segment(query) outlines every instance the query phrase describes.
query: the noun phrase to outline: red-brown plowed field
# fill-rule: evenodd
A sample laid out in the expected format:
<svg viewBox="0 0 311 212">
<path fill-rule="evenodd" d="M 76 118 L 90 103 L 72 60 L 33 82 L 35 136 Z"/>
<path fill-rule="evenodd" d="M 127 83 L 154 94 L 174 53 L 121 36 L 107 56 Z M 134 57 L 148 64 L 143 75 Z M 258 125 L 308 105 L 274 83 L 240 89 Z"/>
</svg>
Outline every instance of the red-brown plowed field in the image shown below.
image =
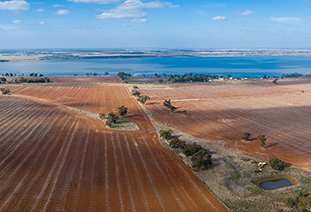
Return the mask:
<svg viewBox="0 0 311 212">
<path fill-rule="evenodd" d="M 146 127 L 146 131 L 116 131 L 105 128 L 103 122 L 57 104 L 47 103 L 34 98 L 5 97 L 0 95 L 0 211 L 132 211 L 226 211 L 222 206 L 178 157 L 160 145 L 156 132 L 152 131 L 150 127 Z M 99 94 L 97 98 L 104 98 L 108 101 L 108 96 L 113 96 L 106 104 L 107 108 L 110 103 L 115 104 L 122 96 L 115 96 L 112 89 L 109 95 Z M 135 105 L 130 99 L 125 101 L 124 105 Z M 82 107 L 80 102 L 82 98 L 78 98 L 76 103 L 78 108 Z M 84 105 L 90 109 L 92 108 L 87 100 Z M 136 104 L 136 114 L 141 109 Z M 140 123 L 149 124 L 147 119 Z M 123 87 L 125 94 L 127 88 Z M 45 95 L 54 91 L 50 90 Z M 102 105 L 103 109 L 108 110 Z"/>
<path fill-rule="evenodd" d="M 52 77 L 47 77 L 52 81 L 58 83 L 121 83 L 122 81 L 119 77 L 115 76 L 109 77 L 104 77 L 100 76 L 92 77 L 58 77 L 50 76 Z"/>
<path fill-rule="evenodd" d="M 292 165 L 305 168 L 310 169 L 311 165 L 311 87 L 310 80 L 305 81 L 281 81 L 276 85 L 270 82 L 235 83 L 200 85 L 176 86 L 171 89 L 155 90 L 141 90 L 141 95 L 148 95 L 152 98 L 147 106 L 151 111 L 155 119 L 169 126 L 197 137 L 209 140 L 223 146 L 232 151 L 267 161 L 272 158 L 277 157 Z M 175 114 L 171 115 L 169 110 L 163 106 L 163 100 L 172 98 L 172 104 L 178 108 Z M 264 134 L 267 138 L 265 150 L 260 148 L 260 142 L 254 139 L 260 134 Z M 252 142 L 243 144 L 240 140 L 245 131 L 252 134 Z M 185 116 L 180 112 L 187 109 L 189 115 Z"/>
<path fill-rule="evenodd" d="M 106 113 L 113 112 L 118 113 L 118 107 L 123 105 L 128 108 L 128 112 L 127 116 L 130 116 L 130 121 L 134 123 L 138 126 L 140 130 L 155 130 L 153 126 L 144 112 L 140 109 L 138 104 L 131 96 L 130 91 L 126 87 L 112 86 L 85 86 L 26 86 L 12 87 L 11 90 L 14 94 L 25 95 L 38 98 L 47 100 L 56 103 L 65 105 L 96 114 L 100 112 Z"/>
</svg>

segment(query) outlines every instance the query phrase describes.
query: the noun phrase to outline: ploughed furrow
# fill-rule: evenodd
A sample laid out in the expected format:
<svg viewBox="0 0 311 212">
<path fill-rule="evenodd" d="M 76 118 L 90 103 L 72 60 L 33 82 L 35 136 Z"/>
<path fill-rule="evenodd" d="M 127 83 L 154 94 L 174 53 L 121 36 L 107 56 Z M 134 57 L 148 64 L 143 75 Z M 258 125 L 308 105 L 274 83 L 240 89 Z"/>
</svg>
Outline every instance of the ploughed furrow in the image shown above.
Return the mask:
<svg viewBox="0 0 311 212">
<path fill-rule="evenodd" d="M 31 98 L 0 97 L 0 101 L 5 98 L 4 110 L 0 110 L 0 118 L 8 114 L 12 114 L 12 121 L 3 129 L 15 129 L 9 134 L 3 134 L 5 140 L 0 140 L 0 189 L 0 211 L 136 211 L 226 211 L 192 173 L 186 165 L 172 153 L 161 146 L 151 123 L 125 87 L 115 87 L 115 89 L 99 86 L 82 86 L 78 89 L 74 86 L 67 86 L 64 92 L 64 86 L 43 86 L 46 97 L 37 97 L 57 103 L 57 95 L 65 94 L 68 98 L 61 97 L 67 106 L 77 104 L 78 109 L 84 105 L 89 109 L 102 107 L 112 109 L 112 105 L 119 106 L 128 104 L 131 109 L 131 116 L 137 116 L 137 124 L 144 130 L 134 131 L 118 131 L 105 128 L 102 121 L 64 107 L 60 107 L 59 104 L 34 102 Z M 105 101 L 93 97 L 94 92 L 104 96 Z M 32 87 L 23 91 L 36 91 L 32 94 L 36 95 L 39 91 Z M 107 107 L 102 103 L 113 102 Z M 85 93 L 91 96 L 86 98 Z M 119 96 L 114 99 L 114 94 Z M 74 95 L 69 98 L 70 93 Z"/>
<path fill-rule="evenodd" d="M 203 139 L 214 142 L 232 151 L 267 161 L 272 158 L 279 158 L 292 165 L 309 169 L 311 161 L 310 140 L 311 133 L 310 128 L 310 94 L 311 86 L 310 82 L 298 81 L 292 86 L 291 82 L 281 81 L 279 85 L 275 85 L 269 81 L 259 81 L 255 82 L 235 83 L 197 85 L 177 86 L 172 86 L 171 89 L 144 90 L 140 90 L 141 94 L 151 96 L 150 104 L 146 107 L 151 111 L 154 118 L 164 124 Z M 172 99 L 172 105 L 178 108 L 172 115 L 168 109 L 164 107 L 162 103 L 165 99 Z M 267 138 L 265 149 L 260 149 L 260 141 L 256 139 L 259 134 L 264 134 Z M 241 142 L 241 138 L 245 132 L 250 132 L 252 141 L 248 143 Z M 187 110 L 188 116 L 182 114 L 182 110 Z"/>
</svg>

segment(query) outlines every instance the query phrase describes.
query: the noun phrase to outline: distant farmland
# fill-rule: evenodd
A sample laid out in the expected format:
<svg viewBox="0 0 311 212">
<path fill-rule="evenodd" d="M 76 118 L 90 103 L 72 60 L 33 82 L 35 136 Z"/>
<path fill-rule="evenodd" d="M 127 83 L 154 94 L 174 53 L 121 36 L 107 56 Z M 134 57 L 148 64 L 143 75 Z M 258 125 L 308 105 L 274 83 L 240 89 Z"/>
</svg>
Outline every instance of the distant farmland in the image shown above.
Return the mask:
<svg viewBox="0 0 311 212">
<path fill-rule="evenodd" d="M 311 158 L 311 144 L 310 140 L 311 134 L 311 109 L 310 105 L 311 95 L 311 80 L 306 80 L 286 81 L 278 81 L 278 85 L 272 83 L 272 81 L 264 81 L 237 83 L 171 86 L 171 89 L 151 89 L 139 90 L 142 95 L 147 95 L 151 97 L 150 104 L 146 106 L 152 113 L 155 119 L 166 125 L 200 138 L 210 141 L 233 152 L 253 157 L 267 161 L 272 158 L 277 157 L 294 166 L 305 168 L 310 170 Z M 173 116 L 168 109 L 164 107 L 162 101 L 172 99 L 172 105 L 178 108 Z M 260 141 L 256 139 L 259 134 L 264 134 L 267 138 L 265 150 L 260 148 Z M 245 132 L 251 133 L 251 143 L 244 143 L 240 141 Z M 186 109 L 189 115 L 185 116 L 181 112 Z"/>
<path fill-rule="evenodd" d="M 131 96 L 129 91 L 126 87 L 78 86 L 19 86 L 10 88 L 15 95 L 8 97 L 0 96 L 0 130 L 0 211 L 226 211 L 223 207 L 178 157 L 160 145 L 157 134 L 153 126 L 138 104 Z M 139 131 L 129 131 L 108 129 L 101 120 L 86 115 L 78 110 L 94 113 L 115 111 L 121 105 L 127 106 L 129 110 L 130 121 L 135 123 L 139 127 Z"/>
</svg>

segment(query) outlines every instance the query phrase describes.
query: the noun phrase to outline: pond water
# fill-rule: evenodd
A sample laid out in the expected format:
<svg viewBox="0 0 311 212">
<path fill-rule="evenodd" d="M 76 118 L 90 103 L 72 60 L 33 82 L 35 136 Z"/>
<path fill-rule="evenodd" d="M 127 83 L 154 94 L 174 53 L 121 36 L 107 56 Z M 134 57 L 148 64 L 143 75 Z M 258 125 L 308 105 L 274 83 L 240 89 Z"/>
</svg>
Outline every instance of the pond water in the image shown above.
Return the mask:
<svg viewBox="0 0 311 212">
<path fill-rule="evenodd" d="M 287 187 L 291 186 L 292 184 L 289 180 L 283 179 L 279 179 L 277 180 L 271 180 L 260 183 L 260 186 L 265 189 L 268 190 L 272 190 L 280 188 Z"/>
</svg>

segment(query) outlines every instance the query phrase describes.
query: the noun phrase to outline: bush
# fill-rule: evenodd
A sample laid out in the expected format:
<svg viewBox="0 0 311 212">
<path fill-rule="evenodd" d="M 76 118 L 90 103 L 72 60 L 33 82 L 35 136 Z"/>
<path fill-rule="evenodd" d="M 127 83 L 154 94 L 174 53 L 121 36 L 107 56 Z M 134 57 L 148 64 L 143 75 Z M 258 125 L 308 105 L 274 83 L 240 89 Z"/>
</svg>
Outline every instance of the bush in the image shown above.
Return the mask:
<svg viewBox="0 0 311 212">
<path fill-rule="evenodd" d="M 193 168 L 196 169 L 204 168 L 211 165 L 212 163 L 211 159 L 212 155 L 208 153 L 209 152 L 205 149 L 201 149 L 192 156 L 191 161 L 193 162 L 192 165 Z"/>
<path fill-rule="evenodd" d="M 108 114 L 108 120 L 112 121 L 113 123 L 117 123 L 116 122 L 119 118 L 117 115 L 112 112 Z"/>
<path fill-rule="evenodd" d="M 269 162 L 272 168 L 279 171 L 283 170 L 284 168 L 283 163 L 284 165 L 284 161 L 280 160 L 276 158 L 272 159 L 270 159 Z"/>
<path fill-rule="evenodd" d="M 1 88 L 1 89 L 2 94 L 6 95 L 4 94 L 9 94 L 10 93 L 10 89 Z"/>
<path fill-rule="evenodd" d="M 172 130 L 170 129 L 166 130 L 161 130 L 159 131 L 160 137 L 167 139 L 169 139 L 172 135 Z"/>
<path fill-rule="evenodd" d="M 140 92 L 136 91 L 138 90 L 133 90 L 132 93 L 133 96 L 140 96 Z"/>
<path fill-rule="evenodd" d="M 197 152 L 203 149 L 199 144 L 198 146 L 195 142 L 192 144 L 186 145 L 183 150 L 183 154 L 187 155 L 185 156 L 190 156 L 195 154 Z"/>
<path fill-rule="evenodd" d="M 106 114 L 104 113 L 99 113 L 99 118 L 101 119 L 105 119 L 106 118 Z"/>
<path fill-rule="evenodd" d="M 143 104 L 145 104 L 146 101 L 151 99 L 150 98 L 149 96 L 142 96 L 140 97 L 136 100 Z"/>
<path fill-rule="evenodd" d="M 185 141 L 180 140 L 180 139 L 175 137 L 175 138 L 170 141 L 170 147 L 175 148 L 179 148 L 183 149 L 185 147 L 186 143 Z"/>
<path fill-rule="evenodd" d="M 298 203 L 295 201 L 296 200 L 290 197 L 289 197 L 285 199 L 284 204 L 289 207 L 293 207 Z"/>
<path fill-rule="evenodd" d="M 246 132 L 246 134 L 245 132 L 242 138 L 243 140 L 248 141 L 250 139 L 251 135 L 251 134 Z"/>
<path fill-rule="evenodd" d="M 182 111 L 184 115 L 187 115 L 187 110 L 184 110 Z"/>
<path fill-rule="evenodd" d="M 114 123 L 111 119 L 108 119 L 105 123 L 107 126 L 112 127 Z"/>
<path fill-rule="evenodd" d="M 138 86 L 133 86 L 134 89 L 139 89 Z"/>
</svg>

